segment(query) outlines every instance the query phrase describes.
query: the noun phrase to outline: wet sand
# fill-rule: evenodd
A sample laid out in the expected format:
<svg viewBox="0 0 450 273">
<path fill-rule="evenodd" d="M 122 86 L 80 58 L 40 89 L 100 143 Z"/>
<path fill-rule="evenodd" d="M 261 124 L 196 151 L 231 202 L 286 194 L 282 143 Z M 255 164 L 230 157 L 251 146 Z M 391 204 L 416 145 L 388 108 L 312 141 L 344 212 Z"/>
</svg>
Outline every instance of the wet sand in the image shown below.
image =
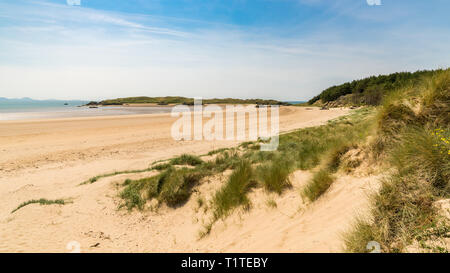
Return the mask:
<svg viewBox="0 0 450 273">
<path fill-rule="evenodd" d="M 32 108 L 24 109 L 1 109 L 0 105 L 0 121 L 15 120 L 25 120 L 48 119 L 76 118 L 83 117 L 117 116 L 122 115 L 154 114 L 163 113 L 171 113 L 172 107 L 168 106 L 162 106 L 145 104 L 147 105 L 112 106 L 101 106 L 91 107 L 85 106 L 75 107 L 71 106 L 67 107 Z"/>
</svg>

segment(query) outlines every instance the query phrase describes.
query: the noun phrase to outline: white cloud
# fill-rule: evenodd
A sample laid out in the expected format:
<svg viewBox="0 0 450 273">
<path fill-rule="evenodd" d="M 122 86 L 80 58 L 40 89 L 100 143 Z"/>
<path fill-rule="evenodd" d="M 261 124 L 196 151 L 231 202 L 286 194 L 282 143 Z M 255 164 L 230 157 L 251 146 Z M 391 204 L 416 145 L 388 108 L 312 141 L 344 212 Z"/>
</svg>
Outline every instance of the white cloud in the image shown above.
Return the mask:
<svg viewBox="0 0 450 273">
<path fill-rule="evenodd" d="M 444 41 L 442 34 L 431 30 L 413 35 L 400 26 L 387 29 L 373 38 L 341 36 L 340 30 L 327 24 L 301 37 L 281 38 L 273 33 L 224 25 L 207 26 L 190 31 L 177 27 L 168 27 L 173 22 L 166 18 L 107 12 L 78 7 L 73 7 L 39 2 L 25 7 L 0 3 L 0 10 L 8 9 L 9 13 L 0 13 L 0 20 L 15 20 L 15 24 L 0 26 L 0 96 L 16 97 L 94 99 L 142 95 L 155 96 L 172 95 L 214 97 L 272 98 L 289 100 L 296 99 L 308 99 L 330 85 L 373 74 L 386 73 L 402 70 L 412 70 L 444 66 L 450 62 L 450 55 L 445 46 L 450 41 Z M 441 37 L 438 41 L 432 38 Z"/>
</svg>

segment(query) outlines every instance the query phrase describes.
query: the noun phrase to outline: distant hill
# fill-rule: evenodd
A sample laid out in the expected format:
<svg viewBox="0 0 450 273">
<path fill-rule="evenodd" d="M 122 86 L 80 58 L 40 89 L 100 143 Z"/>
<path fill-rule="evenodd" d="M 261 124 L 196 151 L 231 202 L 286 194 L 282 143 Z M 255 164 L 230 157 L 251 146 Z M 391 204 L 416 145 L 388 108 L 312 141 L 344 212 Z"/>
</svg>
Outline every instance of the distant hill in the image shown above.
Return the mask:
<svg viewBox="0 0 450 273">
<path fill-rule="evenodd" d="M 381 101 L 383 96 L 391 91 L 403 87 L 412 86 L 420 82 L 423 78 L 438 72 L 442 72 L 444 70 L 421 70 L 423 71 L 409 72 L 400 72 L 387 75 L 372 76 L 358 80 L 356 80 L 339 85 L 331 86 L 307 102 L 310 104 L 322 104 L 334 106 L 347 105 L 378 105 Z"/>
<path fill-rule="evenodd" d="M 31 102 L 35 100 L 32 99 L 27 97 L 21 98 L 13 98 L 9 99 L 11 98 L 0 97 L 0 102 Z"/>
<path fill-rule="evenodd" d="M 174 104 L 194 105 L 194 98 L 189 98 L 177 96 L 157 97 L 151 97 L 141 96 L 139 97 L 130 97 L 105 100 L 98 102 L 89 102 L 90 105 L 96 104 L 103 105 L 121 105 L 125 104 L 148 103 L 152 103 L 161 105 Z M 289 105 L 289 103 L 275 100 L 251 99 L 239 99 L 229 98 L 221 99 L 216 98 L 212 99 L 203 99 L 203 104 L 250 104 L 273 105 Z"/>
<path fill-rule="evenodd" d="M 88 101 L 80 100 L 58 100 L 54 99 L 40 100 L 36 100 L 28 97 L 18 98 L 10 98 L 0 97 L 0 102 L 15 103 L 34 103 L 53 102 L 63 102 L 61 103 L 68 102 L 86 102 Z"/>
</svg>

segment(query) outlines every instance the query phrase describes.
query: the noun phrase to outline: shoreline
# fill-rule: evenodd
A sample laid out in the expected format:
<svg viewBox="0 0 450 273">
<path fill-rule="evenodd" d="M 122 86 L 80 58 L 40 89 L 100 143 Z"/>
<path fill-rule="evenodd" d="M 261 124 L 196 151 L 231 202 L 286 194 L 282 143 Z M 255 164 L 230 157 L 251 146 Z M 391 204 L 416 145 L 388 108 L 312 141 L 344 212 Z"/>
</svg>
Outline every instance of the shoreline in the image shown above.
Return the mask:
<svg viewBox="0 0 450 273">
<path fill-rule="evenodd" d="M 21 121 L 40 120 L 63 119 L 97 117 L 103 117 L 112 116 L 114 117 L 121 116 L 155 114 L 170 113 L 172 106 L 157 106 L 137 107 L 115 106 L 104 106 L 93 108 L 86 106 L 79 106 L 81 107 L 53 108 L 18 109 L 14 111 L 0 112 L 0 122 L 9 121 Z"/>
<path fill-rule="evenodd" d="M 13 112 L 0 112 L 0 123 L 4 122 L 33 121 L 45 121 L 62 119 L 66 120 L 107 117 L 117 118 L 125 116 L 140 116 L 161 114 L 162 115 L 171 113 L 173 107 L 183 104 L 170 104 L 166 105 L 148 104 L 128 104 L 124 105 L 108 105 L 104 106 L 100 105 L 93 108 L 85 105 L 65 108 L 44 108 L 52 111 L 35 111 Z M 225 109 L 226 105 L 234 105 L 250 106 L 254 104 L 213 104 Z M 10 118 L 3 119 L 6 116 L 10 116 Z M 194 106 L 189 106 L 187 107 L 191 108 Z"/>
</svg>

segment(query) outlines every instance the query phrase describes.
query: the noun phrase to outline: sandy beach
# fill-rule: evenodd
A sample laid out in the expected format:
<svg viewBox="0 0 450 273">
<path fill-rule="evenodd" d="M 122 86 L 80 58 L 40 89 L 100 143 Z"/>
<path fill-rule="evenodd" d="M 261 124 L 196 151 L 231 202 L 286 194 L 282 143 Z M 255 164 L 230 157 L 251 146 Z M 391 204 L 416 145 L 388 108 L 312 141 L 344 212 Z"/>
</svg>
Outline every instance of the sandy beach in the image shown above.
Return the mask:
<svg viewBox="0 0 450 273">
<path fill-rule="evenodd" d="M 207 219 L 205 213 L 197 208 L 194 195 L 201 194 L 208 199 L 222 184 L 227 172 L 201 183 L 195 193 L 185 205 L 176 209 L 163 207 L 156 211 L 129 211 L 117 208 L 121 200 L 118 196 L 119 186 L 126 178 L 136 179 L 151 174 L 145 173 L 108 177 L 88 185 L 79 185 L 87 179 L 99 174 L 115 171 L 145 168 L 153 162 L 185 153 L 200 155 L 217 148 L 236 146 L 239 141 L 174 141 L 169 132 L 175 119 L 168 114 L 135 115 L 38 120 L 0 121 L 0 252 L 67 252 L 77 249 L 78 243 L 80 252 L 175 252 L 228 251 L 241 252 L 254 251 L 258 252 L 339 251 L 340 245 L 339 233 L 354 215 L 356 208 L 363 207 L 362 192 L 371 187 L 371 178 L 362 181 L 342 176 L 333 186 L 329 194 L 333 199 L 322 199 L 311 208 L 304 210 L 297 190 L 310 174 L 299 170 L 292 175 L 294 188 L 277 197 L 278 208 L 270 210 L 264 205 L 268 197 L 259 189 L 250 194 L 254 207 L 244 218 L 239 211 L 224 221 L 216 223 L 211 234 L 199 241 L 198 234 Z M 320 125 L 329 120 L 348 113 L 347 109 L 320 110 L 316 108 L 292 107 L 280 107 L 280 128 L 282 132 L 304 127 Z M 33 204 L 11 213 L 21 202 L 39 198 L 71 200 L 69 204 L 44 206 Z M 270 233 L 271 241 L 263 240 Z"/>
</svg>

